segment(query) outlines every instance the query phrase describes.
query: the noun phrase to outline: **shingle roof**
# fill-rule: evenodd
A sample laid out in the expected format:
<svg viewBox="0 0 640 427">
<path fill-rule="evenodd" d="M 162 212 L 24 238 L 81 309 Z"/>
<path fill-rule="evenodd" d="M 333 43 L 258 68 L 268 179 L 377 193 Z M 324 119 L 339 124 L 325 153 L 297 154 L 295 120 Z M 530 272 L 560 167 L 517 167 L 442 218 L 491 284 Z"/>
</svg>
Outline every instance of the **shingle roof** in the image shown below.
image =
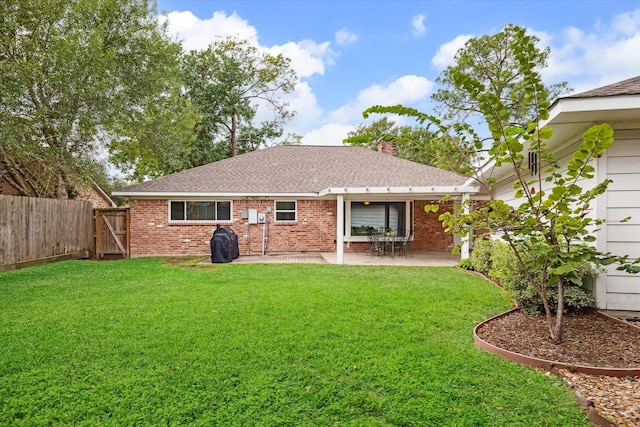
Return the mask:
<svg viewBox="0 0 640 427">
<path fill-rule="evenodd" d="M 462 175 L 380 153 L 361 147 L 339 146 L 300 146 L 276 146 L 244 154 L 127 187 L 116 193 L 123 195 L 130 193 L 167 193 L 178 192 L 196 193 L 265 194 L 300 193 L 316 193 L 331 187 L 363 187 L 450 186 L 463 185 L 467 178 Z"/>
<path fill-rule="evenodd" d="M 636 76 L 625 80 L 608 85 L 584 92 L 568 96 L 565 98 L 578 98 L 601 97 L 629 95 L 640 95 L 640 76 Z"/>
</svg>

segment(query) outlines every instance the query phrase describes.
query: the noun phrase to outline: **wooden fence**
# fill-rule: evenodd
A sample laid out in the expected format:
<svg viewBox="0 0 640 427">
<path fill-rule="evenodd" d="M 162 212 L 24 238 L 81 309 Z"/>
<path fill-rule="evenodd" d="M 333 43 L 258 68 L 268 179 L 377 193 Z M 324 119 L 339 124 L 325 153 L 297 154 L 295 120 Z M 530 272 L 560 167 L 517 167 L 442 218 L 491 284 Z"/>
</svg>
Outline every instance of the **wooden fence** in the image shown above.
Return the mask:
<svg viewBox="0 0 640 427">
<path fill-rule="evenodd" d="M 93 223 L 93 210 L 91 202 L 81 201 L 23 197 L 0 195 L 0 272 L 62 260 L 92 257 L 94 248 Z"/>
</svg>

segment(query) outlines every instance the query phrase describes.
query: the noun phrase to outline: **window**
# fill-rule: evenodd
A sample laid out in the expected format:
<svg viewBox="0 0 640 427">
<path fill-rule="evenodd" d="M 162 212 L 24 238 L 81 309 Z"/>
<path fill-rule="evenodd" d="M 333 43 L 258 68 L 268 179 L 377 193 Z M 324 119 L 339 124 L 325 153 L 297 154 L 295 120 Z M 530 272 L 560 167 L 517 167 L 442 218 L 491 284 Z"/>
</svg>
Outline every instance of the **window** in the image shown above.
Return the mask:
<svg viewBox="0 0 640 427">
<path fill-rule="evenodd" d="M 531 150 L 528 154 L 528 168 L 530 171 L 532 176 L 533 176 L 537 175 L 538 171 L 538 157 L 537 152 L 533 152 Z"/>
<path fill-rule="evenodd" d="M 275 218 L 276 222 L 296 222 L 296 201 L 275 201 Z"/>
<path fill-rule="evenodd" d="M 350 223 L 351 231 L 351 236 L 366 236 L 369 231 L 375 231 L 379 232 L 388 229 L 392 229 L 395 233 L 404 234 L 407 229 L 407 202 L 351 202 L 351 209 Z"/>
<path fill-rule="evenodd" d="M 231 201 L 170 201 L 170 221 L 231 221 Z"/>
</svg>

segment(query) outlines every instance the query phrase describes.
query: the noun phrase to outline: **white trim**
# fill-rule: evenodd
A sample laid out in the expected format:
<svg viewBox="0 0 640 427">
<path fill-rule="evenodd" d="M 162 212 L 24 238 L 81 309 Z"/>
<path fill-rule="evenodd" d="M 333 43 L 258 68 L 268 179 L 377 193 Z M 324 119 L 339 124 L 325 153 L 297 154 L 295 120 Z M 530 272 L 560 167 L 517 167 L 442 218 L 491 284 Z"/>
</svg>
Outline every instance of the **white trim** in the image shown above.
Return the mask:
<svg viewBox="0 0 640 427">
<path fill-rule="evenodd" d="M 358 195 L 389 194 L 410 196 L 415 198 L 421 195 L 432 194 L 472 193 L 476 193 L 480 191 L 480 186 L 461 185 L 459 186 L 439 186 L 415 187 L 411 186 L 405 187 L 331 187 L 320 191 L 318 196 L 323 196 L 332 194 L 339 195 Z"/>
<path fill-rule="evenodd" d="M 186 192 L 127 192 L 125 191 L 121 192 L 115 191 L 111 194 L 115 196 L 158 199 L 185 198 L 224 198 L 225 200 L 243 198 L 266 198 L 270 199 L 278 197 L 289 197 L 298 199 L 303 198 L 317 198 L 319 193 L 224 193 L 220 192 L 208 193 Z"/>
<path fill-rule="evenodd" d="M 233 223 L 233 200 L 194 200 L 172 199 L 167 199 L 167 206 L 168 224 L 171 225 L 195 224 L 199 224 L 197 225 L 217 223 Z M 218 212 L 218 202 L 229 202 L 229 219 L 222 219 L 192 220 L 186 219 L 186 208 L 188 202 L 210 202 L 215 203 L 214 212 L 217 218 Z M 171 216 L 171 206 L 172 202 L 180 202 L 184 203 L 184 210 L 185 220 L 174 220 Z"/>
<path fill-rule="evenodd" d="M 275 199 L 274 202 L 273 216 L 276 223 L 296 223 L 298 217 L 297 212 L 298 214 L 298 209 L 297 200 L 279 200 Z M 294 214 L 294 220 L 278 220 L 277 217 L 278 212 L 286 213 L 293 212 L 290 210 L 277 210 L 277 202 L 289 203 L 294 202 L 294 208 L 293 210 Z"/>
<path fill-rule="evenodd" d="M 340 265 L 344 264 L 344 241 L 343 230 L 345 230 L 344 217 L 344 199 L 343 195 L 337 195 L 336 228 L 336 255 L 337 259 L 336 263 Z"/>
<path fill-rule="evenodd" d="M 468 234 L 462 245 L 460 255 L 462 259 L 466 259 L 470 258 L 470 243 L 472 236 L 472 230 L 470 229 Z M 461 204 L 463 207 L 465 215 L 470 213 L 470 205 L 463 204 L 470 199 L 470 194 L 466 193 L 462 195 L 462 202 Z"/>
<path fill-rule="evenodd" d="M 407 196 L 416 197 L 422 195 L 438 195 L 460 193 L 476 193 L 480 191 L 480 185 L 470 185 L 470 179 L 467 183 L 456 186 L 428 186 L 384 187 L 330 187 L 317 192 L 285 193 L 229 193 L 217 192 L 207 193 L 185 192 L 150 192 L 138 191 L 134 192 L 120 191 L 115 191 L 111 194 L 115 196 L 158 199 L 165 198 L 180 198 L 184 197 L 195 198 L 217 197 L 224 198 L 270 198 L 289 197 L 298 199 L 303 198 L 315 198 L 340 194 L 367 195 L 374 195 L 391 194 L 398 195 L 402 194 Z"/>
</svg>

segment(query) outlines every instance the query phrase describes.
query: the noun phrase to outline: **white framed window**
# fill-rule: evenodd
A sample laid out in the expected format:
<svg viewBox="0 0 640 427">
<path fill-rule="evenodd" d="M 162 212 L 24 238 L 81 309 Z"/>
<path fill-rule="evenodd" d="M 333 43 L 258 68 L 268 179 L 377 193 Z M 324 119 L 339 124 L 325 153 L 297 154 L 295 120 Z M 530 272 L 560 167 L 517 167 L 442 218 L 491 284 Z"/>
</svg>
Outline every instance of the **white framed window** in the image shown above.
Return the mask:
<svg viewBox="0 0 640 427">
<path fill-rule="evenodd" d="M 411 235 L 413 231 L 413 201 L 393 201 L 375 202 L 345 201 L 345 226 L 344 235 L 350 241 L 366 241 L 368 232 L 382 232 L 391 231 L 399 235 Z"/>
<path fill-rule="evenodd" d="M 297 201 L 293 200 L 294 201 L 275 201 L 275 222 L 295 222 L 297 218 Z"/>
<path fill-rule="evenodd" d="M 173 200 L 169 202 L 169 219 L 171 222 L 192 221 L 231 221 L 231 201 L 175 201 Z"/>
</svg>

